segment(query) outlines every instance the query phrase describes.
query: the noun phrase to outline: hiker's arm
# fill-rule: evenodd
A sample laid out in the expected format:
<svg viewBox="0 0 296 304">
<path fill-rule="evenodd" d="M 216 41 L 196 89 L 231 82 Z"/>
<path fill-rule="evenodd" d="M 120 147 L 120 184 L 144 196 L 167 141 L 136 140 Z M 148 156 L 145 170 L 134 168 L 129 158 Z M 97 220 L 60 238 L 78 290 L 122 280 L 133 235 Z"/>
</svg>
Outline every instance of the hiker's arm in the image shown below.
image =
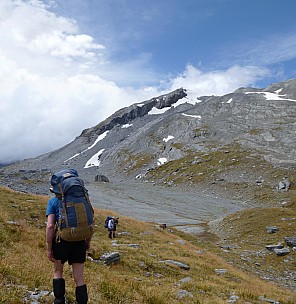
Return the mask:
<svg viewBox="0 0 296 304">
<path fill-rule="evenodd" d="M 47 254 L 48 258 L 52 261 L 54 261 L 52 251 L 52 243 L 54 238 L 55 216 L 54 214 L 49 214 L 47 220 L 46 232 Z"/>
</svg>

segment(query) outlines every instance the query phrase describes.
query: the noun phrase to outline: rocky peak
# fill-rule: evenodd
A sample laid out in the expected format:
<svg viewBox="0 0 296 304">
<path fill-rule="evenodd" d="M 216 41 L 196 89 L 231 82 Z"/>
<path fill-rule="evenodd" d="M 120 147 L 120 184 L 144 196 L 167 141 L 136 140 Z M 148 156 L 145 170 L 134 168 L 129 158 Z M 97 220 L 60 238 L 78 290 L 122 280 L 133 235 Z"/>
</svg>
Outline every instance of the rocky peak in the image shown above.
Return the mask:
<svg viewBox="0 0 296 304">
<path fill-rule="evenodd" d="M 153 107 L 160 109 L 167 107 L 169 107 L 180 99 L 184 98 L 187 94 L 183 88 L 180 88 L 176 90 L 167 94 L 162 95 L 140 103 L 137 103 L 119 110 L 99 124 L 92 128 L 87 129 L 82 132 L 81 136 L 89 136 L 94 132 L 99 135 L 114 128 L 114 126 L 119 125 L 124 125 L 129 123 L 133 120 L 137 118 L 142 117 L 149 113 Z"/>
</svg>

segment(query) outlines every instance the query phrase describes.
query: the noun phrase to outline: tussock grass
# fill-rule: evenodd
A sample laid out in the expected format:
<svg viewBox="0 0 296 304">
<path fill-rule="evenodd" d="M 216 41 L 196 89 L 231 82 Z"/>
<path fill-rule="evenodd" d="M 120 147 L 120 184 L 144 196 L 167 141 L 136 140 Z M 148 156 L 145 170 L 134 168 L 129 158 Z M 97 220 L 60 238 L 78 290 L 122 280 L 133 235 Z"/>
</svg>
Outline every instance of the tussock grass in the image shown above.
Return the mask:
<svg viewBox="0 0 296 304">
<path fill-rule="evenodd" d="M 295 236 L 295 220 L 296 216 L 295 203 L 283 207 L 267 208 L 255 208 L 239 212 L 228 216 L 220 224 L 220 231 L 223 236 L 223 240 L 224 244 L 237 244 L 239 247 L 224 254 L 229 259 L 230 257 L 235 264 L 249 270 L 254 270 L 254 264 L 257 263 L 260 270 L 270 274 L 275 274 L 279 277 L 285 277 L 286 271 L 295 269 L 295 256 L 293 252 L 286 256 L 280 257 L 271 252 L 264 250 L 266 245 L 278 244 L 281 243 L 285 245 L 284 237 Z M 275 233 L 267 233 L 267 227 L 274 226 L 279 230 Z M 241 256 L 252 257 L 242 261 Z"/>
<path fill-rule="evenodd" d="M 97 210 L 95 214 L 97 226 L 92 242 L 91 255 L 94 259 L 98 259 L 103 254 L 108 252 L 117 251 L 121 254 L 121 262 L 115 265 L 107 266 L 87 260 L 85 270 L 85 276 L 89 291 L 89 303 L 147 303 L 151 304 L 178 303 L 194 303 L 213 304 L 226 303 L 233 293 L 239 297 L 238 303 L 261 303 L 258 299 L 259 295 L 279 301 L 283 304 L 291 304 L 296 302 L 296 293 L 278 287 L 274 284 L 265 282 L 254 276 L 235 268 L 213 252 L 211 248 L 204 245 L 201 252 L 201 246 L 196 246 L 196 238 L 188 235 L 183 240 L 182 235 L 172 229 L 162 230 L 153 223 L 144 223 L 120 215 L 118 230 L 119 234 L 117 240 L 122 246 L 114 247 L 111 242 L 103 225 L 104 220 L 107 214 L 116 215 L 106 210 Z M 0 303 L 26 303 L 26 292 L 36 288 L 40 290 L 51 291 L 52 287 L 52 263 L 46 258 L 45 233 L 45 210 L 48 197 L 31 195 L 15 192 L 1 187 L 0 204 L 2 211 L 0 215 L 0 237 L 1 243 L 0 258 Z M 73 303 L 75 288 L 70 266 L 66 263 L 65 268 L 66 289 L 68 301 Z M 184 263 L 190 266 L 190 270 L 186 270 L 164 263 L 163 260 L 173 260 Z M 49 293 L 39 299 L 39 303 L 51 303 L 53 298 Z M 181 299 L 177 297 L 181 290 L 185 290 L 189 293 Z M 215 269 L 227 269 L 227 273 L 220 275 L 216 274 Z M 122 244 L 140 244 L 140 248 L 127 247 Z M 192 280 L 181 284 L 180 280 L 189 276 Z"/>
</svg>

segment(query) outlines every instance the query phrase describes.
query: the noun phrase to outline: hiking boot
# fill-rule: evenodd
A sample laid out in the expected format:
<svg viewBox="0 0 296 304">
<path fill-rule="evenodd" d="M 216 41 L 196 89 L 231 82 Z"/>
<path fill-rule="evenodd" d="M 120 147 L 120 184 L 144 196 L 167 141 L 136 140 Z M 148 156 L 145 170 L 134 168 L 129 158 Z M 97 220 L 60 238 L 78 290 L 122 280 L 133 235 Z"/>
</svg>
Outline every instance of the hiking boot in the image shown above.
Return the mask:
<svg viewBox="0 0 296 304">
<path fill-rule="evenodd" d="M 54 303 L 55 304 L 65 304 L 65 280 L 62 278 L 58 278 L 60 279 L 53 279 L 53 290 L 55 298 Z"/>
<path fill-rule="evenodd" d="M 76 300 L 78 304 L 87 304 L 88 300 L 88 298 L 87 287 L 85 283 L 84 285 L 76 287 L 75 296 L 76 294 Z"/>
</svg>

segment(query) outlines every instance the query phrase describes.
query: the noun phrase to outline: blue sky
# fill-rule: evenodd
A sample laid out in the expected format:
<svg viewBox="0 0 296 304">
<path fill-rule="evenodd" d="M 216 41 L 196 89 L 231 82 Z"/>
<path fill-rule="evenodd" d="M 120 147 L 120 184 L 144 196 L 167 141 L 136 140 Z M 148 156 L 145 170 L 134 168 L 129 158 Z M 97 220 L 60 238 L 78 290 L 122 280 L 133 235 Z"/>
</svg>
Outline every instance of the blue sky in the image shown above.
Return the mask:
<svg viewBox="0 0 296 304">
<path fill-rule="evenodd" d="M 295 18 L 296 2 L 292 0 L 187 0 L 154 0 L 150 1 L 136 0 L 106 0 L 102 1 L 66 0 L 58 0 L 55 11 L 60 14 L 75 19 L 83 31 L 89 34 L 108 48 L 108 57 L 112 62 L 120 64 L 136 59 L 153 74 L 157 73 L 165 79 L 182 73 L 187 65 L 191 64 L 204 72 L 227 69 L 234 65 L 246 66 L 251 65 L 270 69 L 269 73 L 263 77 L 254 81 L 254 85 L 265 86 L 272 82 L 296 77 L 296 69 L 295 53 L 296 45 L 296 22 Z M 160 79 L 152 77 L 151 82 L 157 85 Z M 143 84 L 149 83 L 149 75 Z"/>
<path fill-rule="evenodd" d="M 243 86 L 265 87 L 270 84 L 296 77 L 296 1 L 292 0 L 69 0 L 0 0 L 0 7 L 0 111 L 1 115 L 0 138 L 2 145 L 0 153 L 0 163 L 34 156 L 51 151 L 70 142 L 86 128 L 94 126 L 120 108 L 160 95 L 182 86 L 198 95 L 223 95 Z"/>
</svg>

